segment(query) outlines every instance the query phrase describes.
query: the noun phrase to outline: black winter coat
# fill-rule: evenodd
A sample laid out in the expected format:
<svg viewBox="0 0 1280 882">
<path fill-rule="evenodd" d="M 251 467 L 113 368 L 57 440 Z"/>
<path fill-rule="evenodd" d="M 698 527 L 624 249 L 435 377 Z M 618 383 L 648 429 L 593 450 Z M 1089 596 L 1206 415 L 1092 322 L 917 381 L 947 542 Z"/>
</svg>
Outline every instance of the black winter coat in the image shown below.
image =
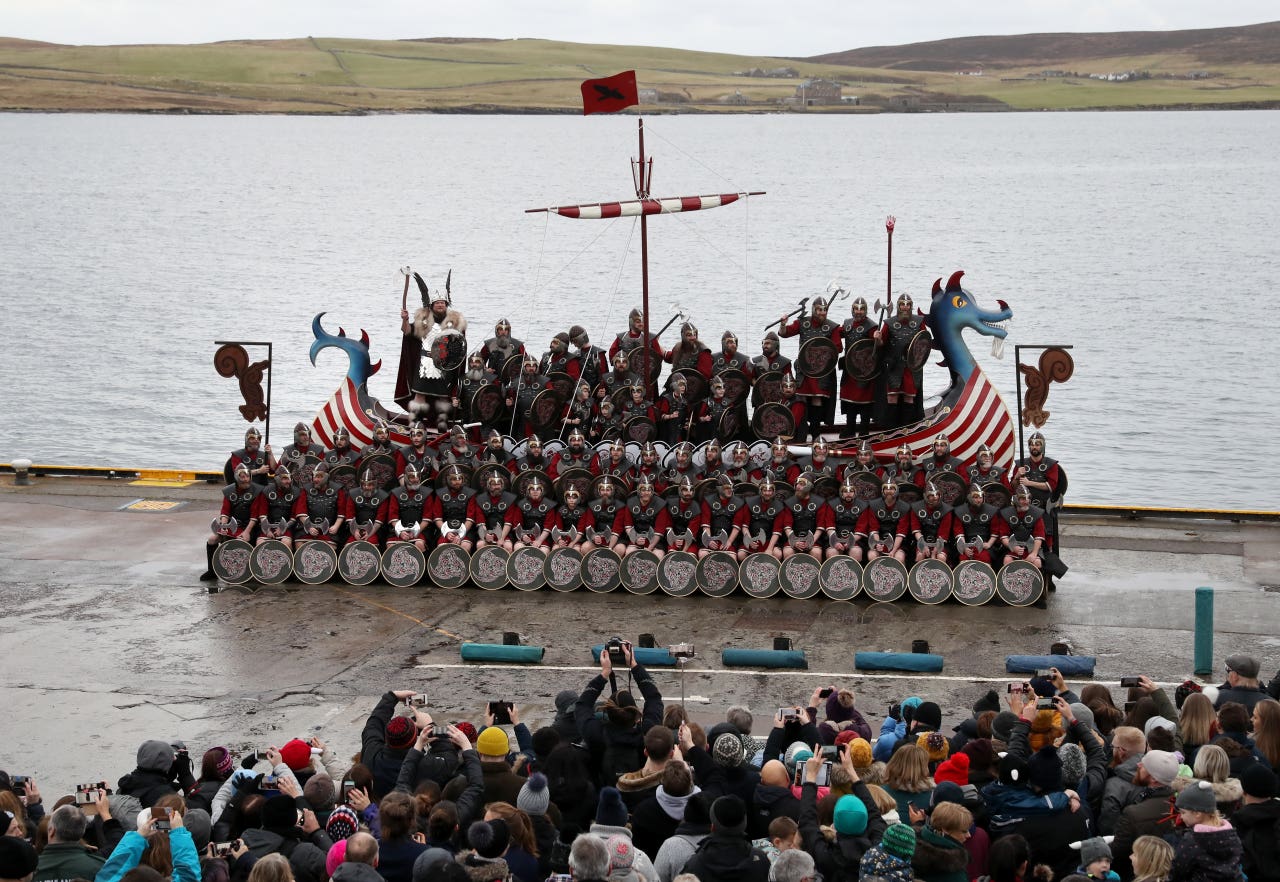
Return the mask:
<svg viewBox="0 0 1280 882">
<path fill-rule="evenodd" d="M 837 834 L 834 842 L 827 840 L 818 824 L 816 784 L 806 782 L 802 788 L 800 816 L 798 823 L 805 849 L 814 859 L 816 867 L 827 882 L 858 882 L 860 874 L 860 863 L 865 852 L 880 841 L 887 826 L 864 782 L 858 781 L 853 786 L 852 794 L 865 804 L 868 815 L 867 828 L 862 835 Z"/>
<path fill-rule="evenodd" d="M 624 728 L 596 715 L 596 703 L 608 681 L 601 675 L 596 675 L 581 694 L 574 708 L 575 719 L 580 736 L 598 762 L 598 786 L 613 786 L 618 776 L 642 767 L 644 763 L 644 736 L 650 728 L 662 722 L 664 707 L 661 695 L 651 676 L 642 665 L 636 664 L 631 670 L 633 686 L 643 697 L 642 719 L 638 725 Z"/>
<path fill-rule="evenodd" d="M 394 790 L 407 749 L 392 750 L 385 745 L 385 727 L 395 714 L 398 700 L 393 692 L 388 691 L 382 697 L 368 719 L 362 733 L 361 763 L 371 770 L 373 777 L 371 799 L 376 802 Z"/>
<path fill-rule="evenodd" d="M 1280 882 L 1280 801 L 1273 799 L 1266 802 L 1242 806 L 1230 818 L 1240 838 L 1242 846 L 1244 871 L 1251 882 Z"/>
<path fill-rule="evenodd" d="M 769 882 L 770 861 L 764 853 L 752 847 L 745 836 L 726 833 L 713 832 L 700 842 L 696 853 L 686 862 L 683 872 L 695 874 L 700 882 Z"/>
<path fill-rule="evenodd" d="M 1186 831 L 1178 842 L 1168 882 L 1235 882 L 1242 879 L 1241 870 L 1241 842 L 1235 830 L 1231 826 L 1207 832 Z"/>
</svg>

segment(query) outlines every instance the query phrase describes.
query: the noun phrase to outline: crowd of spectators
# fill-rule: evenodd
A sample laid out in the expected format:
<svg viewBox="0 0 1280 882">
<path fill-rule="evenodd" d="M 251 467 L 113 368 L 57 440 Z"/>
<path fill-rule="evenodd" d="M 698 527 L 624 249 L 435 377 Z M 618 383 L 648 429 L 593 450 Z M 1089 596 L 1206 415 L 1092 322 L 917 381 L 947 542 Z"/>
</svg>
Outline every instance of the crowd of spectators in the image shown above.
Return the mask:
<svg viewBox="0 0 1280 882">
<path fill-rule="evenodd" d="M 136 766 L 113 785 L 83 784 L 48 808 L 34 778 L 0 772 L 0 882 L 680 882 L 1046 882 L 1055 881 L 1226 882 L 1280 880 L 1280 675 L 1264 688 L 1257 660 L 1240 654 L 1226 659 L 1226 682 L 1216 687 L 1185 681 L 1171 694 L 1144 675 L 1119 700 L 1107 686 L 1089 682 L 1076 693 L 1055 669 L 1003 690 L 985 690 L 964 713 L 947 718 L 936 702 L 908 695 L 874 722 L 849 685 L 827 685 L 776 713 L 764 728 L 745 707 L 730 707 L 708 726 L 689 718 L 681 704 L 668 703 L 625 643 L 583 688 L 557 694 L 552 722 L 530 731 L 516 706 L 489 704 L 482 725 L 435 718 L 425 699 L 410 690 L 386 691 L 367 719 L 357 756 L 342 762 L 316 737 L 236 758 L 224 747 L 210 747 L 195 761 L 183 743 L 151 739 L 138 748 Z"/>
</svg>

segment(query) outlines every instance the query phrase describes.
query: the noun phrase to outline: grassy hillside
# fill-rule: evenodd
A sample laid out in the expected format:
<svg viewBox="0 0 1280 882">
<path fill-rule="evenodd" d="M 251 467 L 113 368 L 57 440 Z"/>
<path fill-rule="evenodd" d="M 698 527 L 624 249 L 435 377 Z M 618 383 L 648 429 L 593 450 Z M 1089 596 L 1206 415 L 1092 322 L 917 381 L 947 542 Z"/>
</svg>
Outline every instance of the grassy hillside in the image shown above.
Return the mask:
<svg viewBox="0 0 1280 882">
<path fill-rule="evenodd" d="M 646 47 L 579 44 L 542 40 L 433 39 L 385 41 L 315 38 L 274 41 L 239 41 L 187 46 L 165 45 L 69 46 L 0 37 L 0 110 L 203 112 L 339 112 L 442 111 L 580 112 L 580 80 L 635 67 L 641 88 L 658 92 L 645 110 L 762 112 L 780 109 L 808 76 L 839 81 L 846 96 L 859 96 L 860 106 L 811 107 L 810 112 L 874 112 L 878 110 L 1009 109 L 1280 104 L 1280 59 L 1263 61 L 1267 36 L 1257 36 L 1250 45 L 1259 59 L 1241 52 L 1213 66 L 1211 78 L 1187 79 L 1187 73 L 1204 68 L 1207 41 L 1165 41 L 1160 52 L 1125 39 L 1110 44 L 1125 51 L 1108 57 L 1052 58 L 1014 65 L 1010 49 L 978 76 L 960 75 L 977 49 L 960 45 L 951 55 L 923 53 L 916 47 L 858 51 L 815 59 L 766 58 Z M 1048 66 L 1082 73 L 1149 70 L 1153 78 L 1130 82 L 1106 82 L 1080 77 L 1041 78 L 1038 73 Z M 797 76 L 779 79 L 743 74 L 753 68 L 770 70 L 790 66 Z M 957 60 L 926 70 L 910 69 L 913 57 Z"/>
</svg>

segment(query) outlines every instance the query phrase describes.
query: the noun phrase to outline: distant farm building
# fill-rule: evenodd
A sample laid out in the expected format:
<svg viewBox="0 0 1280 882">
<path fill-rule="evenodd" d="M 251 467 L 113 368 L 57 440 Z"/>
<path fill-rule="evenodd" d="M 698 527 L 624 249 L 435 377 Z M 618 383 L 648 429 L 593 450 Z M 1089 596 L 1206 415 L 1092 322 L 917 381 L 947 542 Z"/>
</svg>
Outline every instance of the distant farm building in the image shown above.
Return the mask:
<svg viewBox="0 0 1280 882">
<path fill-rule="evenodd" d="M 799 106 L 813 106 L 838 105 L 842 103 L 842 84 L 824 79 L 812 78 L 805 80 L 797 87 L 793 96 L 786 103 Z"/>
</svg>

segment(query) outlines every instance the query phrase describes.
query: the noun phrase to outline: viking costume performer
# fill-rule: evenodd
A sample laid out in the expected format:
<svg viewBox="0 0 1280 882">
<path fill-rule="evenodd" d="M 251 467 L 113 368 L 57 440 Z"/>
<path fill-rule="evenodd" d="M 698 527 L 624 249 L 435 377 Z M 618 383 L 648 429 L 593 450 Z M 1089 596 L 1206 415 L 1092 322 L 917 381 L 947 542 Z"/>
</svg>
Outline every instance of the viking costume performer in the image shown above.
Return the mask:
<svg viewBox="0 0 1280 882">
<path fill-rule="evenodd" d="M 644 384 L 638 381 L 631 386 L 629 400 L 623 404 L 620 410 L 623 422 L 636 417 L 642 417 L 656 423 L 656 411 L 652 403 L 645 394 L 646 390 Z"/>
<path fill-rule="evenodd" d="M 668 535 L 668 549 L 672 551 L 690 551 L 694 542 L 701 533 L 705 518 L 701 503 L 695 499 L 693 480 L 686 476 L 681 480 L 675 497 L 667 501 L 666 508 Z"/>
<path fill-rule="evenodd" d="M 526 443 L 526 453 L 508 464 L 508 469 L 513 475 L 532 470 L 550 474 L 556 460 L 546 455 L 541 441 L 538 435 L 530 435 Z"/>
<path fill-rule="evenodd" d="M 659 482 L 662 474 L 662 468 L 659 458 L 658 450 L 653 441 L 645 443 L 641 449 L 640 460 L 634 465 L 633 472 L 634 481 L 638 482 L 643 479 L 647 479 L 656 486 Z"/>
<path fill-rule="evenodd" d="M 773 371 L 778 371 L 786 375 L 792 375 L 792 360 L 780 354 L 780 338 L 776 332 L 769 331 L 762 340 L 762 354 L 750 360 L 753 380 L 762 374 Z"/>
<path fill-rule="evenodd" d="M 476 453 L 468 439 L 465 430 L 458 426 L 454 426 L 449 430 L 450 444 L 438 456 L 439 469 L 443 469 L 449 465 L 456 465 L 470 469 L 475 469 L 479 465 Z"/>
<path fill-rule="evenodd" d="M 634 467 L 630 460 L 627 456 L 624 443 L 619 439 L 615 439 L 608 448 L 598 453 L 591 461 L 590 470 L 593 477 L 607 474 L 616 479 L 629 485 L 634 481 Z"/>
<path fill-rule="evenodd" d="M 474 411 L 472 404 L 476 394 L 484 387 L 499 384 L 497 373 L 488 369 L 482 356 L 477 351 L 468 357 L 466 371 L 459 377 L 452 405 L 461 412 L 465 413 L 468 420 L 481 423 L 482 432 L 497 427 L 482 421 Z"/>
<path fill-rule="evenodd" d="M 823 377 L 805 377 L 798 390 L 798 395 L 806 401 L 809 438 L 817 438 L 824 421 L 829 421 L 834 410 L 834 400 L 836 392 L 836 376 L 834 371 Z M 827 319 L 828 306 L 823 298 L 814 298 L 812 315 L 800 317 L 788 324 L 784 315 L 781 337 L 799 336 L 801 347 L 810 340 L 819 337 L 829 338 L 838 349 L 841 343 L 841 326 Z M 797 433 L 801 429 L 798 422 Z"/>
<path fill-rule="evenodd" d="M 576 429 L 570 432 L 565 448 L 554 455 L 546 471 L 552 480 L 556 480 L 568 470 L 580 468 L 590 469 L 593 459 L 593 450 L 587 446 L 584 433 Z"/>
<path fill-rule="evenodd" d="M 718 440 L 712 438 L 706 445 L 704 449 L 704 461 L 701 467 L 701 480 L 716 479 L 727 472 L 727 467 L 724 461 L 722 448 Z"/>
<path fill-rule="evenodd" d="M 512 453 L 506 449 L 504 439 L 500 431 L 496 429 L 490 429 L 487 435 L 485 448 L 478 454 L 478 462 L 483 463 L 492 462 L 509 469 L 511 464 L 515 459 Z"/>
<path fill-rule="evenodd" d="M 790 410 L 797 435 L 804 432 L 810 413 L 813 409 L 806 399 L 800 396 L 795 378 L 788 375 L 782 381 L 780 397 L 778 403 Z"/>
<path fill-rule="evenodd" d="M 808 476 L 812 484 L 816 484 L 819 479 L 828 477 L 833 479 L 838 477 L 838 465 L 829 459 L 829 448 L 825 441 L 819 439 L 812 444 L 810 456 L 806 457 L 799 462 L 801 473 Z"/>
<path fill-rule="evenodd" d="M 841 467 L 839 474 L 842 481 L 854 474 L 861 473 L 877 474 L 879 469 L 874 450 L 870 442 L 864 440 L 859 444 L 853 460 Z"/>
<path fill-rule="evenodd" d="M 242 462 L 233 474 L 234 482 L 222 490 L 223 501 L 218 519 L 219 529 L 211 532 L 206 541 L 207 569 L 200 577 L 201 581 L 211 582 L 218 579 L 213 567 L 213 556 L 218 544 L 232 538 L 251 541 L 255 521 L 252 512 L 256 500 L 263 490 L 262 486 L 254 483 L 248 466 Z M 236 532 L 232 533 L 233 521 Z"/>
<path fill-rule="evenodd" d="M 328 468 L 323 463 L 316 466 L 313 475 L 313 484 L 310 490 L 303 490 L 299 492 L 293 513 L 298 520 L 300 528 L 297 542 L 312 541 L 322 541 L 328 543 L 335 543 L 347 513 L 347 498 L 346 492 L 330 484 Z"/>
<path fill-rule="evenodd" d="M 390 437 L 389 426 L 383 421 L 378 421 L 373 428 L 371 443 L 361 449 L 360 453 L 362 465 L 364 458 L 375 455 L 387 455 L 394 456 L 396 452 Z"/>
<path fill-rule="evenodd" d="M 328 466 L 330 471 L 339 466 L 347 465 L 355 467 L 360 457 L 360 453 L 351 446 L 350 431 L 344 426 L 339 426 L 334 433 L 334 448 L 324 454 L 322 461 Z"/>
<path fill-rule="evenodd" d="M 660 398 L 655 407 L 658 439 L 670 447 L 686 437 L 686 427 L 689 423 L 691 404 L 686 396 L 687 382 L 685 377 L 678 375 L 672 377 L 667 390 Z"/>
<path fill-rule="evenodd" d="M 1001 546 L 1006 549 L 1007 559 L 1023 559 L 1037 568 L 1042 568 L 1041 551 L 1045 538 L 1044 511 L 1033 505 L 1029 489 L 1023 485 L 1014 496 L 1013 504 L 1001 510 L 993 528 L 993 532 Z"/>
<path fill-rule="evenodd" d="M 298 476 L 308 456 L 314 457 L 318 460 L 322 460 L 325 453 L 323 447 L 312 442 L 311 428 L 302 422 L 298 422 L 293 429 L 294 442 L 283 449 L 278 461 L 268 453 L 268 461 L 273 471 L 282 463 L 288 466 L 291 474 Z"/>
<path fill-rule="evenodd" d="M 921 464 L 921 468 L 915 476 L 916 486 L 923 487 L 926 482 L 933 479 L 935 475 L 941 472 L 952 472 L 963 477 L 965 472 L 962 460 L 951 455 L 951 447 L 949 437 L 945 434 L 939 434 L 935 437 L 932 447 L 932 454 L 924 459 Z"/>
<path fill-rule="evenodd" d="M 246 431 L 244 437 L 244 447 L 232 452 L 224 467 L 223 474 L 226 485 L 234 484 L 234 474 L 237 467 L 242 464 L 248 467 L 254 483 L 264 486 L 268 483 L 271 469 L 268 463 L 271 452 L 270 446 L 262 448 L 262 434 L 257 428 L 251 426 Z"/>
<path fill-rule="evenodd" d="M 563 331 L 553 337 L 549 345 L 549 351 L 544 353 L 539 364 L 538 372 L 546 377 L 553 373 L 565 373 L 576 380 L 581 374 L 581 366 L 576 357 L 569 352 L 569 335 Z"/>
<path fill-rule="evenodd" d="M 615 534 L 613 548 L 617 554 L 622 555 L 625 551 L 625 545 L 620 541 L 621 535 L 617 533 L 617 526 L 621 513 L 626 509 L 626 501 L 618 497 L 618 485 L 607 477 L 596 485 L 597 498 L 589 503 L 587 507 L 591 513 L 592 525 L 597 534 L 593 538 L 584 540 L 584 550 L 599 547 L 611 547 L 606 538 L 608 534 Z"/>
<path fill-rule="evenodd" d="M 726 411 L 731 410 L 733 406 L 726 396 L 726 387 L 724 381 L 718 376 L 712 379 L 709 385 L 711 397 L 694 405 L 694 436 L 699 443 L 717 438 L 721 418 Z"/>
<path fill-rule="evenodd" d="M 765 553 L 779 560 L 783 557 L 778 544 L 780 536 L 775 530 L 775 524 L 784 507 L 783 501 L 777 497 L 775 483 L 769 475 L 765 475 L 757 484 L 757 494 L 746 499 L 744 511 L 740 513 L 740 523 L 742 527 L 741 547 L 736 555 L 740 562 L 753 553 Z"/>
<path fill-rule="evenodd" d="M 501 318 L 495 326 L 494 336 L 486 340 L 480 349 L 479 354 L 489 370 L 497 376 L 501 377 L 504 368 L 510 359 L 518 355 L 523 356 L 526 351 L 523 342 L 511 336 L 511 326 L 507 318 Z"/>
<path fill-rule="evenodd" d="M 824 516 L 821 520 L 825 528 L 827 536 L 826 558 L 846 555 L 860 562 L 864 559 L 864 552 L 859 543 L 858 527 L 860 519 L 868 504 L 857 498 L 857 486 L 847 477 L 841 485 L 837 496 L 827 500 Z"/>
<path fill-rule="evenodd" d="M 912 517 L 909 505 L 899 498 L 897 484 L 887 480 L 882 486 L 882 496 L 872 502 L 864 511 L 858 523 L 859 538 L 866 538 L 868 560 L 873 560 L 881 556 L 890 556 L 906 564 L 905 537 L 912 532 Z"/>
<path fill-rule="evenodd" d="M 775 521 L 774 532 L 782 535 L 787 544 L 781 549 L 783 559 L 802 553 L 810 555 L 820 561 L 822 557 L 821 538 L 825 533 L 825 524 L 820 523 L 820 511 L 826 506 L 822 499 L 812 494 L 812 482 L 807 475 L 802 474 L 796 479 L 794 493 L 784 503 L 781 511 Z"/>
<path fill-rule="evenodd" d="M 750 379 L 753 373 L 751 360 L 738 351 L 738 339 L 734 333 L 726 330 L 722 336 L 722 350 L 713 356 L 712 369 L 713 376 L 732 369 L 740 370 Z"/>
<path fill-rule="evenodd" d="M 666 506 L 662 499 L 656 495 L 654 485 L 643 481 L 624 507 L 620 509 L 615 520 L 614 531 L 620 537 L 625 537 L 625 554 L 642 549 L 651 551 L 659 558 L 663 557 L 662 543 L 670 524 Z"/>
<path fill-rule="evenodd" d="M 1037 430 L 1028 439 L 1028 449 L 1030 456 L 1018 459 L 1010 487 L 1015 493 L 1018 487 L 1026 487 L 1030 494 L 1033 504 L 1044 511 L 1045 550 L 1056 555 L 1058 551 L 1058 528 L 1057 513 L 1066 484 L 1065 473 L 1057 461 L 1045 455 L 1046 445 L 1045 436 Z"/>
<path fill-rule="evenodd" d="M 738 441 L 727 446 L 728 460 L 724 467 L 723 473 L 732 479 L 735 485 L 747 484 L 753 482 L 750 460 L 750 451 L 745 443 Z"/>
<path fill-rule="evenodd" d="M 633 369 L 629 354 L 625 352 L 620 352 L 612 356 L 613 370 L 603 376 L 595 391 L 597 399 L 612 400 L 613 395 L 620 389 L 628 389 L 636 383 L 643 383 L 639 372 Z"/>
<path fill-rule="evenodd" d="M 408 411 L 413 419 L 432 422 L 440 432 L 444 432 L 453 413 L 452 402 L 458 375 L 466 350 L 466 320 L 461 313 L 451 307 L 451 269 L 442 294 L 438 288 L 433 296 L 418 272 L 413 275 L 421 293 L 422 307 L 415 312 L 411 321 L 407 310 L 402 310 L 402 350 L 394 400 Z"/>
<path fill-rule="evenodd" d="M 440 542 L 457 544 L 469 553 L 474 545 L 475 535 L 474 523 L 470 515 L 470 502 L 475 493 L 473 489 L 466 486 L 464 473 L 459 466 L 450 466 L 445 472 L 445 486 L 436 491 L 435 524 Z"/>
<path fill-rule="evenodd" d="M 966 503 L 954 508 L 950 516 L 950 526 L 947 530 L 947 535 L 953 542 L 960 560 L 978 560 L 988 564 L 992 564 L 992 546 L 997 542 L 993 530 L 999 514 L 993 506 L 986 504 L 982 488 L 974 486 L 969 489 Z"/>
<path fill-rule="evenodd" d="M 945 533 L 952 508 L 942 502 L 938 487 L 929 481 L 924 488 L 923 498 L 911 505 L 913 521 L 913 534 L 916 540 L 916 559 L 934 559 L 948 561 L 947 537 Z"/>
<path fill-rule="evenodd" d="M 419 551 L 425 552 L 427 548 L 427 532 L 435 517 L 435 502 L 431 488 L 422 485 L 422 477 L 413 466 L 408 466 L 404 474 L 404 485 L 392 492 L 387 504 L 387 516 L 390 527 L 387 542 L 411 541 Z"/>
<path fill-rule="evenodd" d="M 884 361 L 886 400 L 886 428 L 894 428 L 910 422 L 913 418 L 917 396 L 921 395 L 922 370 L 912 370 L 908 364 L 908 352 L 911 342 L 919 332 L 927 329 L 924 316 L 915 315 L 913 300 L 909 295 L 903 294 L 896 299 L 896 314 L 886 321 L 876 332 L 876 339 L 884 349 Z"/>
<path fill-rule="evenodd" d="M 923 471 L 920 467 L 916 465 L 910 448 L 903 443 L 895 451 L 893 462 L 882 467 L 878 472 L 882 481 L 891 481 L 898 485 L 915 484 L 919 487 L 922 482 L 917 482 L 917 475 Z"/>
<path fill-rule="evenodd" d="M 577 350 L 576 358 L 580 366 L 580 379 L 586 383 L 593 391 L 609 370 L 610 360 L 605 350 L 591 344 L 587 331 L 581 325 L 573 325 L 569 331 L 569 338 L 571 343 Z"/>
<path fill-rule="evenodd" d="M 612 401 L 604 400 L 599 403 L 599 411 L 591 427 L 590 434 L 593 442 L 620 436 L 623 426 L 622 416 Z"/>
<path fill-rule="evenodd" d="M 382 530 L 389 516 L 389 500 L 391 494 L 377 487 L 372 471 L 366 470 L 362 476 L 358 487 L 348 493 L 347 522 L 349 535 L 352 540 L 369 542 L 379 546 L 382 541 Z"/>
<path fill-rule="evenodd" d="M 592 386 L 586 382 L 585 378 L 580 378 L 574 388 L 573 398 L 565 407 L 565 413 L 562 432 L 577 429 L 585 435 L 590 433 L 595 418 L 596 408 L 596 403 L 591 394 Z"/>
<path fill-rule="evenodd" d="M 494 473 L 489 478 L 484 492 L 478 493 L 471 498 L 468 511 L 468 518 L 476 525 L 478 533 L 477 548 L 482 548 L 488 545 L 497 545 L 511 552 L 513 544 L 509 538 L 511 526 L 506 519 L 508 511 L 516 502 L 515 494 L 506 491 L 503 478 Z"/>
<path fill-rule="evenodd" d="M 672 372 L 688 369 L 695 370 L 707 380 L 711 379 L 713 362 L 710 350 L 700 341 L 697 328 L 692 322 L 684 322 L 681 326 L 681 340 L 663 358 L 672 365 Z"/>
<path fill-rule="evenodd" d="M 650 369 L 656 378 L 658 367 L 667 355 L 653 335 L 644 333 L 644 316 L 640 309 L 633 309 L 628 316 L 628 330 L 618 333 L 609 350 L 610 361 L 616 365 L 615 356 L 620 353 L 627 355 L 631 371 L 638 375 L 644 370 L 642 348 L 647 345 L 650 350 Z M 650 394 L 656 394 L 656 384 L 649 382 Z"/>
<path fill-rule="evenodd" d="M 847 432 L 852 435 L 866 435 L 871 433 L 871 421 L 874 396 L 874 381 L 869 379 L 859 379 L 848 369 L 847 358 L 842 360 L 842 376 L 840 390 L 841 410 L 847 421 Z M 867 339 L 874 339 L 877 325 L 868 318 L 868 306 L 865 298 L 859 297 L 854 300 L 852 307 L 852 317 L 842 324 L 841 333 L 846 356 L 857 342 Z"/>
<path fill-rule="evenodd" d="M 740 547 L 738 542 L 746 515 L 746 501 L 734 492 L 734 480 L 726 474 L 721 474 L 717 479 L 716 493 L 703 502 L 704 518 L 701 531 L 699 556 L 704 557 L 716 551 L 733 552 Z"/>
<path fill-rule="evenodd" d="M 533 430 L 529 422 L 529 409 L 535 397 L 544 390 L 550 388 L 550 384 L 546 376 L 538 372 L 538 361 L 531 355 L 525 355 L 521 371 L 515 379 L 508 383 L 505 389 L 507 407 L 513 409 L 512 432 L 513 437 L 520 437 L 532 434 Z"/>
<path fill-rule="evenodd" d="M 266 486 L 254 501 L 251 513 L 257 520 L 259 535 L 256 545 L 272 539 L 280 540 L 286 547 L 292 549 L 296 523 L 293 513 L 299 491 L 294 487 L 291 474 L 287 467 L 281 466 L 276 472 L 274 482 Z"/>
<path fill-rule="evenodd" d="M 562 534 L 554 543 L 560 547 L 574 546 L 583 554 L 591 550 L 594 546 L 584 538 L 585 531 L 596 526 L 591 509 L 583 504 L 582 494 L 575 486 L 569 485 L 563 490 L 561 503 L 555 508 L 555 519 Z M 574 542 L 571 535 L 577 531 L 578 541 Z"/>
<path fill-rule="evenodd" d="M 975 463 L 966 469 L 965 474 L 969 483 L 984 486 L 989 483 L 1003 483 L 1004 471 L 994 463 L 994 456 L 991 446 L 984 444 L 979 447 L 976 457 Z"/>
<path fill-rule="evenodd" d="M 524 495 L 507 509 L 506 520 L 516 538 L 512 548 L 534 547 L 546 549 L 549 545 L 550 530 L 559 526 L 555 503 L 546 497 L 546 487 L 540 479 L 534 478 L 526 484 Z"/>
<path fill-rule="evenodd" d="M 771 456 L 769 462 L 752 474 L 757 481 L 762 479 L 767 475 L 774 483 L 779 482 L 794 485 L 796 479 L 800 474 L 800 469 L 790 454 L 786 441 L 779 436 L 771 446 Z"/>
<path fill-rule="evenodd" d="M 410 429 L 410 443 L 396 449 L 396 468 L 397 476 L 402 476 L 407 466 L 414 465 L 424 483 L 431 481 L 435 474 L 435 451 L 427 445 L 425 425 L 417 421 Z"/>
<path fill-rule="evenodd" d="M 656 485 L 658 492 L 665 493 L 668 488 L 678 486 L 684 478 L 688 478 L 695 483 L 701 480 L 701 474 L 693 462 L 693 445 L 688 441 L 679 443 L 674 449 L 671 466 L 663 474 L 661 479 Z"/>
</svg>

